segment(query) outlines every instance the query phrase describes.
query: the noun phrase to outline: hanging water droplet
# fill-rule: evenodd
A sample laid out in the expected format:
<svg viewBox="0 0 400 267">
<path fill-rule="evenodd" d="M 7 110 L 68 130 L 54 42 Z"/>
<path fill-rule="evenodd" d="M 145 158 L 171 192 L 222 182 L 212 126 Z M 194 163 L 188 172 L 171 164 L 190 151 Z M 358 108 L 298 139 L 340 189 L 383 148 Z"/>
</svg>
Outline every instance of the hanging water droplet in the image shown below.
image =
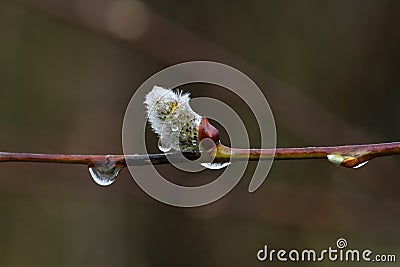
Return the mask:
<svg viewBox="0 0 400 267">
<path fill-rule="evenodd" d="M 220 163 L 217 162 L 213 163 L 201 163 L 202 166 L 208 169 L 216 170 L 225 168 L 226 167 L 230 165 L 231 163 L 232 162 L 228 162 Z"/>
<path fill-rule="evenodd" d="M 89 167 L 89 171 L 94 181 L 99 185 L 103 186 L 107 186 L 113 183 L 118 174 L 121 169 L 121 167 L 116 165 L 115 163 L 111 163 L 106 163 L 94 165 Z"/>
<path fill-rule="evenodd" d="M 357 169 L 367 164 L 368 162 L 369 161 L 364 161 L 366 162 L 363 162 L 353 167 L 355 169 Z"/>
<path fill-rule="evenodd" d="M 175 124 L 174 123 L 171 127 L 171 129 L 174 133 L 175 132 L 179 130 L 179 127 Z"/>
<path fill-rule="evenodd" d="M 164 141 L 162 137 L 160 137 L 160 139 L 158 141 L 158 147 L 160 150 L 161 151 L 165 153 L 166 152 L 170 151 L 171 149 L 171 144 L 167 142 Z"/>
</svg>

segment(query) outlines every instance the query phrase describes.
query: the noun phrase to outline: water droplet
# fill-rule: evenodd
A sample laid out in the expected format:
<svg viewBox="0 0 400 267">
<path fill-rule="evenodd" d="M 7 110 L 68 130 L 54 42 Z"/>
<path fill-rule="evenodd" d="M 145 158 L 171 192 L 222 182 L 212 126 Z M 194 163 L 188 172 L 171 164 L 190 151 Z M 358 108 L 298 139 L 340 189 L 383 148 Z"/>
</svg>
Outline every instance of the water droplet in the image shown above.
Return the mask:
<svg viewBox="0 0 400 267">
<path fill-rule="evenodd" d="M 195 145 L 197 145 L 197 141 L 196 140 L 192 140 L 192 144 Z"/>
<path fill-rule="evenodd" d="M 369 161 L 364 161 L 366 162 L 363 162 L 353 167 L 355 169 L 357 169 L 367 164 L 368 162 Z"/>
<path fill-rule="evenodd" d="M 182 140 L 186 140 L 187 139 L 187 135 L 185 133 L 181 133 L 181 138 Z"/>
<path fill-rule="evenodd" d="M 175 132 L 179 130 L 179 127 L 175 124 L 174 123 L 171 127 L 171 129 L 174 133 Z"/>
<path fill-rule="evenodd" d="M 219 163 L 215 162 L 217 163 L 201 163 L 202 166 L 208 169 L 216 170 L 225 168 L 226 167 L 230 165 L 232 163 L 230 162 Z"/>
<path fill-rule="evenodd" d="M 116 165 L 115 163 L 103 163 L 105 164 L 100 164 L 94 165 L 89 167 L 89 171 L 94 181 L 99 185 L 103 186 L 107 186 L 113 183 L 118 174 L 121 169 L 121 167 Z"/>
<path fill-rule="evenodd" d="M 166 152 L 170 151 L 171 149 L 171 144 L 167 142 L 164 141 L 162 137 L 160 137 L 160 139 L 158 141 L 158 147 L 160 150 L 161 151 L 165 153 Z"/>
</svg>

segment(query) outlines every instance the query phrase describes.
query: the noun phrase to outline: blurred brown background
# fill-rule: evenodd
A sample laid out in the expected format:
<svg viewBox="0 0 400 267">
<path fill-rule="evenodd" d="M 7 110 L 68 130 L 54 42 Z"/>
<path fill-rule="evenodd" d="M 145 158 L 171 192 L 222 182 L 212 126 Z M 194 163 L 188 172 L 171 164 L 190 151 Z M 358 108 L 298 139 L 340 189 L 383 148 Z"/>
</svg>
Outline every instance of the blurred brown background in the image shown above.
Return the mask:
<svg viewBox="0 0 400 267">
<path fill-rule="evenodd" d="M 0 0 L 0 151 L 55 153 L 122 153 L 121 134 L 123 115 L 130 98 L 141 83 L 151 75 L 167 66 L 190 60 L 213 60 L 232 65 L 250 76 L 266 94 L 275 116 L 279 147 L 295 146 L 347 144 L 394 141 L 399 138 L 400 54 L 400 4 L 396 1 L 265 1 L 234 3 L 207 1 L 154 1 L 106 0 L 95 1 L 27 0 Z M 310 248 L 321 249 L 334 245 L 338 237 L 345 237 L 352 248 L 368 248 L 377 253 L 392 253 L 400 257 L 400 203 L 399 157 L 377 159 L 359 170 L 337 168 L 323 160 L 275 162 L 266 182 L 253 195 L 247 192 L 251 171 L 230 194 L 213 204 L 193 209 L 174 208 L 160 203 L 147 196 L 134 182 L 127 170 L 123 170 L 113 186 L 102 188 L 92 181 L 85 167 L 72 165 L 4 163 L 0 167 L 0 266 L 253 266 L 267 264 L 256 261 L 256 251 L 266 244 L 273 248 Z M 236 103 L 219 90 L 215 97 Z M 178 179 L 189 180 L 191 176 L 183 175 Z M 326 261 L 317 264 L 321 266 L 332 264 Z M 347 266 L 351 263 L 337 263 L 338 266 Z M 213 174 L 205 171 L 205 179 Z"/>
</svg>

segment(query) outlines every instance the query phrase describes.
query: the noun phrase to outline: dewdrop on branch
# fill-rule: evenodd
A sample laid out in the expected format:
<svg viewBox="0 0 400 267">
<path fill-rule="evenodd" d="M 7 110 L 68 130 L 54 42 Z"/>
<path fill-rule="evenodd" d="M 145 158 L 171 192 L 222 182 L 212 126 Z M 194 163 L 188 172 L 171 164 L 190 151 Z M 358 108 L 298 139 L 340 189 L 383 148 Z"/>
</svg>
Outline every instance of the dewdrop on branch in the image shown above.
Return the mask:
<svg viewBox="0 0 400 267">
<path fill-rule="evenodd" d="M 163 152 L 167 152 L 171 150 L 186 152 L 194 152 L 199 151 L 199 142 L 205 138 L 211 138 L 215 143 L 219 142 L 219 131 L 209 123 L 207 118 L 202 117 L 191 109 L 189 102 L 190 98 L 188 93 L 184 94 L 179 91 L 175 92 L 155 85 L 152 90 L 146 95 L 145 102 L 148 120 L 154 132 L 158 135 L 159 139 L 158 147 Z"/>
</svg>

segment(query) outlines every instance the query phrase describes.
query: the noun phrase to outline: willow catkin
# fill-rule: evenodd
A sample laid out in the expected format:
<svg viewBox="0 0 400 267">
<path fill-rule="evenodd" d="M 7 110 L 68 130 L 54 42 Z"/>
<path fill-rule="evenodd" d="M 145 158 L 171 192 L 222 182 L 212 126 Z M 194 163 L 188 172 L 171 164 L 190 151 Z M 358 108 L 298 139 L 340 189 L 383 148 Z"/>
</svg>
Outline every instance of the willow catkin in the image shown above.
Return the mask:
<svg viewBox="0 0 400 267">
<path fill-rule="evenodd" d="M 188 93 L 177 92 L 157 86 L 154 86 L 152 90 L 147 94 L 144 102 L 146 106 L 148 120 L 153 130 L 159 136 L 159 147 L 164 153 L 170 150 L 191 151 L 196 151 L 199 147 L 199 126 L 202 120 L 202 117 L 193 111 L 190 106 L 189 103 L 190 98 Z"/>
</svg>

